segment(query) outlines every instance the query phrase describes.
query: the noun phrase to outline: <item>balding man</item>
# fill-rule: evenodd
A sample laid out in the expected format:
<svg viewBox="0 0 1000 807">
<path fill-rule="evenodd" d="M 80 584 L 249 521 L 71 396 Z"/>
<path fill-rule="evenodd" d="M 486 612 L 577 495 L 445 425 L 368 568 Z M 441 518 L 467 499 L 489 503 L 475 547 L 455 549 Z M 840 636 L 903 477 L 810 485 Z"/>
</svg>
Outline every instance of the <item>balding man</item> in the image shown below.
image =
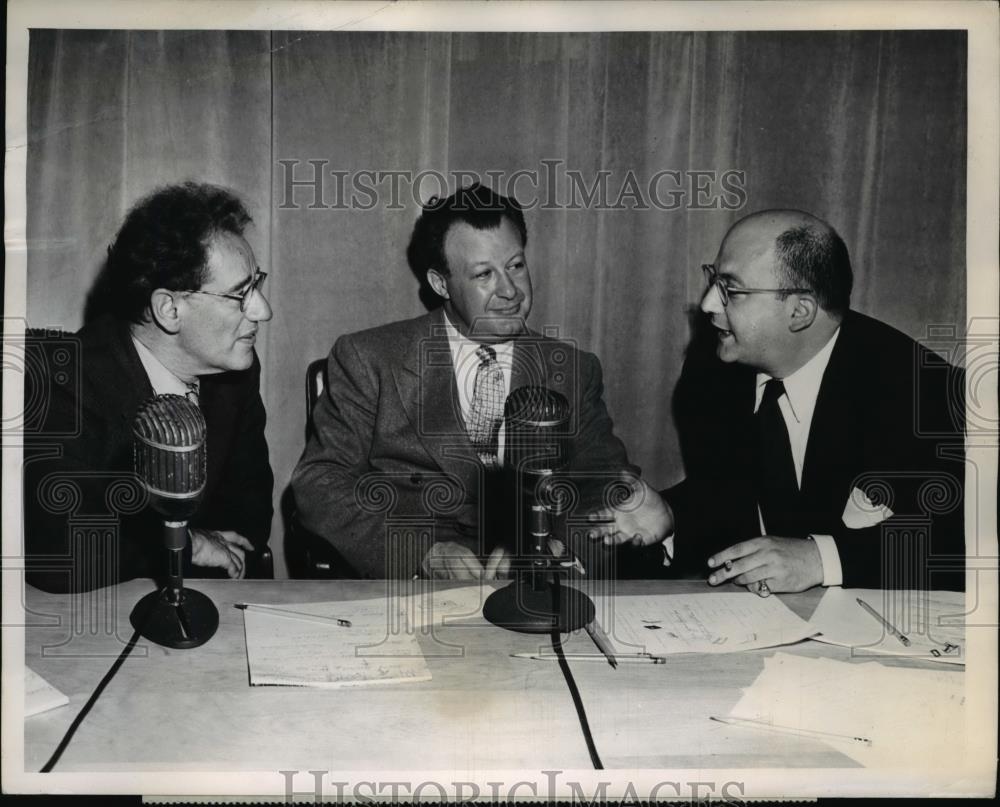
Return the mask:
<svg viewBox="0 0 1000 807">
<path fill-rule="evenodd" d="M 618 513 L 614 532 L 605 541 L 652 543 L 666 535 L 667 556 L 680 565 L 702 569 L 712 586 L 732 581 L 760 594 L 804 590 L 817 585 L 894 588 L 963 588 L 964 581 L 963 479 L 964 374 L 896 329 L 849 309 L 853 274 L 847 249 L 832 226 L 800 210 L 768 210 L 740 220 L 727 233 L 714 264 L 703 265 L 707 284 L 700 306 L 713 328 L 707 351 L 692 345 L 674 398 L 687 479 L 658 497 L 645 486 L 640 507 Z"/>
</svg>

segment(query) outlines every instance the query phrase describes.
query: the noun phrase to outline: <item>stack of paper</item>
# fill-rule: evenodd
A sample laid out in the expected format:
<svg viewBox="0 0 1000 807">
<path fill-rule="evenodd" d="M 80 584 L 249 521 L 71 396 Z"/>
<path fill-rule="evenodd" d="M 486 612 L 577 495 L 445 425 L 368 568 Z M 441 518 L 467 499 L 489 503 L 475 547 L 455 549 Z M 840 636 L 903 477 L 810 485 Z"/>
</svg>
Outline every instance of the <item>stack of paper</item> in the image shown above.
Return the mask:
<svg viewBox="0 0 1000 807">
<path fill-rule="evenodd" d="M 965 597 L 964 592 L 854 589 L 829 588 L 809 621 L 820 634 L 814 637 L 817 641 L 851 647 L 853 657 L 887 655 L 905 656 L 952 664 L 965 664 L 965 642 L 964 629 Z M 859 600 L 871 609 L 866 609 Z"/>
<path fill-rule="evenodd" d="M 431 677 L 415 635 L 399 610 L 400 600 L 392 598 L 302 604 L 246 605 L 244 612 L 247 652 L 251 685 L 338 687 L 422 681 Z"/>
<path fill-rule="evenodd" d="M 815 628 L 795 614 L 776 597 L 763 598 L 745 591 L 695 594 L 596 597 L 597 617 L 618 653 L 646 652 L 655 655 L 679 653 L 726 653 L 789 644 L 803 640 L 815 632 Z"/>
<path fill-rule="evenodd" d="M 24 716 L 28 717 L 69 703 L 69 698 L 26 665 L 25 670 L 25 697 Z"/>
<path fill-rule="evenodd" d="M 764 670 L 731 711 L 734 730 L 788 733 L 823 741 L 866 766 L 945 768 L 960 765 L 964 752 L 964 674 L 960 671 L 922 670 L 884 666 L 876 662 L 853 663 L 801 657 L 780 652 L 765 660 Z"/>
</svg>

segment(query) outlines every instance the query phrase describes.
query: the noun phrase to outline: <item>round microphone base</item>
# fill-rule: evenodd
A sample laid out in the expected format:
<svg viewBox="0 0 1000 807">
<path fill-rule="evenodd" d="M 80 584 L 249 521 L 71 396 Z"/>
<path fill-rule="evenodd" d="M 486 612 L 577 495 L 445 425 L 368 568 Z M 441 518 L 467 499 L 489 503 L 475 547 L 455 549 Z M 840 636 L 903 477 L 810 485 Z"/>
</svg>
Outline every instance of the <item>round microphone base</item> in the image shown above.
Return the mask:
<svg viewBox="0 0 1000 807">
<path fill-rule="evenodd" d="M 491 594 L 484 604 L 483 614 L 487 620 L 500 627 L 517 632 L 544 634 L 557 630 L 561 633 L 568 633 L 584 627 L 594 619 L 595 607 L 589 597 L 579 590 L 553 582 L 539 589 L 534 588 L 527 579 L 519 579 L 510 585 Z"/>
<path fill-rule="evenodd" d="M 219 620 L 218 610 L 210 598 L 200 592 L 186 588 L 181 588 L 181 597 L 177 603 L 171 601 L 171 589 L 166 588 L 146 594 L 135 606 L 130 617 L 131 624 L 146 639 L 162 646 L 183 649 L 198 647 L 212 638 L 218 628 Z"/>
</svg>

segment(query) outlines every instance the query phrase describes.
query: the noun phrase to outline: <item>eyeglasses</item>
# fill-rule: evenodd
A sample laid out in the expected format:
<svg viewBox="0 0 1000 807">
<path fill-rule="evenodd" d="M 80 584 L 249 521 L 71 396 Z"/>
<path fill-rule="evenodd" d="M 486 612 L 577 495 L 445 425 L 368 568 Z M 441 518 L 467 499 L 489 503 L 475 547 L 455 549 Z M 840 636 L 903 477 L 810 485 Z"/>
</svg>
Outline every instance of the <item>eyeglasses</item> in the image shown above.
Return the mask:
<svg viewBox="0 0 1000 807">
<path fill-rule="evenodd" d="M 719 275 L 715 266 L 711 264 L 705 264 L 700 267 L 705 273 L 709 287 L 714 286 L 717 290 L 724 307 L 728 306 L 731 297 L 750 294 L 771 293 L 805 293 L 813 291 L 805 288 L 750 288 L 729 286 Z"/>
<path fill-rule="evenodd" d="M 187 293 L 209 295 L 239 301 L 240 305 L 240 311 L 245 313 L 255 292 L 259 292 L 260 288 L 268 274 L 258 269 L 249 286 L 241 293 L 225 293 L 200 290 L 186 290 Z"/>
</svg>

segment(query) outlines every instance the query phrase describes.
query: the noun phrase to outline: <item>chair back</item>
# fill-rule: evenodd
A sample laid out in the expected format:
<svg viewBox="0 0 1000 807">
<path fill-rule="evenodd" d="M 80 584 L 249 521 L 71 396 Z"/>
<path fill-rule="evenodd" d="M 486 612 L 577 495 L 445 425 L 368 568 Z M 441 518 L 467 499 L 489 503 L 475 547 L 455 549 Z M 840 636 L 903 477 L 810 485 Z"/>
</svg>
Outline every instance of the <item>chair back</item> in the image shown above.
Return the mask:
<svg viewBox="0 0 1000 807">
<path fill-rule="evenodd" d="M 324 357 L 313 361 L 308 365 L 305 378 L 306 388 L 306 440 L 312 435 L 312 415 L 317 401 L 326 388 L 326 373 L 327 361 Z"/>
<path fill-rule="evenodd" d="M 287 552 L 292 577 L 312 579 L 329 579 L 341 577 L 353 577 L 349 567 L 333 546 L 323 538 L 309 531 L 300 523 L 293 499 L 290 520 L 290 539 Z M 313 412 L 317 402 L 326 389 L 327 358 L 320 358 L 309 363 L 305 374 L 306 420 L 305 436 L 308 442 L 313 432 Z"/>
</svg>

